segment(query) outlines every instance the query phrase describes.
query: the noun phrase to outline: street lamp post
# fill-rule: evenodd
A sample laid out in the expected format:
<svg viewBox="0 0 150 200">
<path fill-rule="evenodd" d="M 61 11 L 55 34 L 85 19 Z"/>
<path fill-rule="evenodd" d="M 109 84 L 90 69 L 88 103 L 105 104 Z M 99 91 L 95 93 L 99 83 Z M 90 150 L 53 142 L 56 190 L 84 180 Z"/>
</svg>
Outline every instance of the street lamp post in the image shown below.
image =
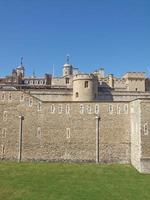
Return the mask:
<svg viewBox="0 0 150 200">
<path fill-rule="evenodd" d="M 23 124 L 24 116 L 23 115 L 19 115 L 20 122 L 19 125 L 19 149 L 18 158 L 18 162 L 21 162 L 22 158 L 22 145 L 23 131 Z"/>
<path fill-rule="evenodd" d="M 96 163 L 99 163 L 99 126 L 100 116 L 97 116 L 95 117 L 96 121 Z"/>
</svg>

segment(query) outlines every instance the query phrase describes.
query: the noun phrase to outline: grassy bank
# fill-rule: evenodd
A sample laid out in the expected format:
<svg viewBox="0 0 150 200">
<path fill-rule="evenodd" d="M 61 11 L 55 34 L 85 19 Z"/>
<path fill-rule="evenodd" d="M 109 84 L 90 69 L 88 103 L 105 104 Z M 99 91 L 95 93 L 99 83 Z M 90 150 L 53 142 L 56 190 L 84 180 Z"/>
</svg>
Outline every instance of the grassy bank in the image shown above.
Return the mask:
<svg viewBox="0 0 150 200">
<path fill-rule="evenodd" d="M 5 200 L 56 200 L 115 200 L 150 200 L 150 175 L 139 174 L 135 169 L 130 166 L 126 165 L 107 165 L 85 164 L 75 164 L 53 163 L 21 163 L 21 164 L 9 162 L 0 162 L 0 200 L 4 199 Z"/>
</svg>

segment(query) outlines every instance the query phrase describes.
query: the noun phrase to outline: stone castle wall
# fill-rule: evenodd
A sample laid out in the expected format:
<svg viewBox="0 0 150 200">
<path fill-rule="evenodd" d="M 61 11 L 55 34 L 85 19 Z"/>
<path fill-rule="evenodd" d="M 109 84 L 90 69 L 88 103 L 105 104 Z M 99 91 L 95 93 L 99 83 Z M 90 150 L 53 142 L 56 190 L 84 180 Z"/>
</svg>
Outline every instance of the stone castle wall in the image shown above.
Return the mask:
<svg viewBox="0 0 150 200">
<path fill-rule="evenodd" d="M 19 150 L 19 116 L 21 113 L 24 117 L 23 126 L 23 138 L 22 145 L 23 143 L 22 158 L 24 160 L 45 160 L 49 161 L 56 160 L 87 161 L 95 162 L 96 152 L 96 121 L 95 116 L 100 115 L 101 118 L 99 123 L 99 158 L 101 162 L 113 162 L 130 163 L 130 122 L 129 105 L 125 102 L 117 102 L 113 103 L 107 102 L 103 103 L 97 102 L 43 102 L 34 97 L 33 97 L 28 94 L 17 91 L 11 91 L 11 100 L 9 100 L 10 91 L 5 92 L 5 100 L 0 99 L 0 143 L 1 147 L 0 154 L 1 159 L 17 159 Z M 0 95 L 2 98 L 2 90 Z"/>
<path fill-rule="evenodd" d="M 150 99 L 146 99 L 141 102 L 141 171 L 144 172 L 150 172 Z"/>
<path fill-rule="evenodd" d="M 130 106 L 131 120 L 131 151 L 131 162 L 132 164 L 137 170 L 141 171 L 141 165 L 140 161 L 141 155 L 141 136 L 140 132 L 141 128 L 141 115 L 140 100 L 136 100 L 136 101 L 131 102 Z"/>
</svg>

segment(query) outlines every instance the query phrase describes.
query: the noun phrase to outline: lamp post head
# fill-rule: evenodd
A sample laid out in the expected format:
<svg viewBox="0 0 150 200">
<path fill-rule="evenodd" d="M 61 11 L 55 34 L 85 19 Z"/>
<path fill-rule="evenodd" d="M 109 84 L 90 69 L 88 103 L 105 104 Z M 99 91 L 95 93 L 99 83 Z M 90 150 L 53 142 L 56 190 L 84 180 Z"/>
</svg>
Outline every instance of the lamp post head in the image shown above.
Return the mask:
<svg viewBox="0 0 150 200">
<path fill-rule="evenodd" d="M 19 115 L 19 119 L 24 120 L 24 116 L 23 115 Z"/>
<path fill-rule="evenodd" d="M 95 118 L 96 119 L 100 120 L 100 116 L 98 115 L 96 115 Z"/>
</svg>

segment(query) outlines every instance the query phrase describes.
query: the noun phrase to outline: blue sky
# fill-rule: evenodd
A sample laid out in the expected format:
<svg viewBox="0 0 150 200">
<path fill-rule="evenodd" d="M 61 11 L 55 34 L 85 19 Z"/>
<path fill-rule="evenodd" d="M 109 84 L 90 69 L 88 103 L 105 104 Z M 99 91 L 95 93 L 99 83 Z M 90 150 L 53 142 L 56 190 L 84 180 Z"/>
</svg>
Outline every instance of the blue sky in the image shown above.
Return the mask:
<svg viewBox="0 0 150 200">
<path fill-rule="evenodd" d="M 37 76 L 41 76 L 45 73 L 52 73 L 52 65 L 55 64 L 55 75 L 61 75 L 62 66 L 65 62 L 66 54 L 70 53 L 70 61 L 74 66 L 79 67 L 81 71 L 89 73 L 100 67 L 104 67 L 107 73 L 113 73 L 117 76 L 121 76 L 128 71 L 142 71 L 149 72 L 150 77 L 150 0 L 0 0 L 0 76 L 11 74 L 11 70 L 20 64 L 20 57 L 23 56 L 27 75 L 31 75 L 34 69 Z"/>
</svg>

